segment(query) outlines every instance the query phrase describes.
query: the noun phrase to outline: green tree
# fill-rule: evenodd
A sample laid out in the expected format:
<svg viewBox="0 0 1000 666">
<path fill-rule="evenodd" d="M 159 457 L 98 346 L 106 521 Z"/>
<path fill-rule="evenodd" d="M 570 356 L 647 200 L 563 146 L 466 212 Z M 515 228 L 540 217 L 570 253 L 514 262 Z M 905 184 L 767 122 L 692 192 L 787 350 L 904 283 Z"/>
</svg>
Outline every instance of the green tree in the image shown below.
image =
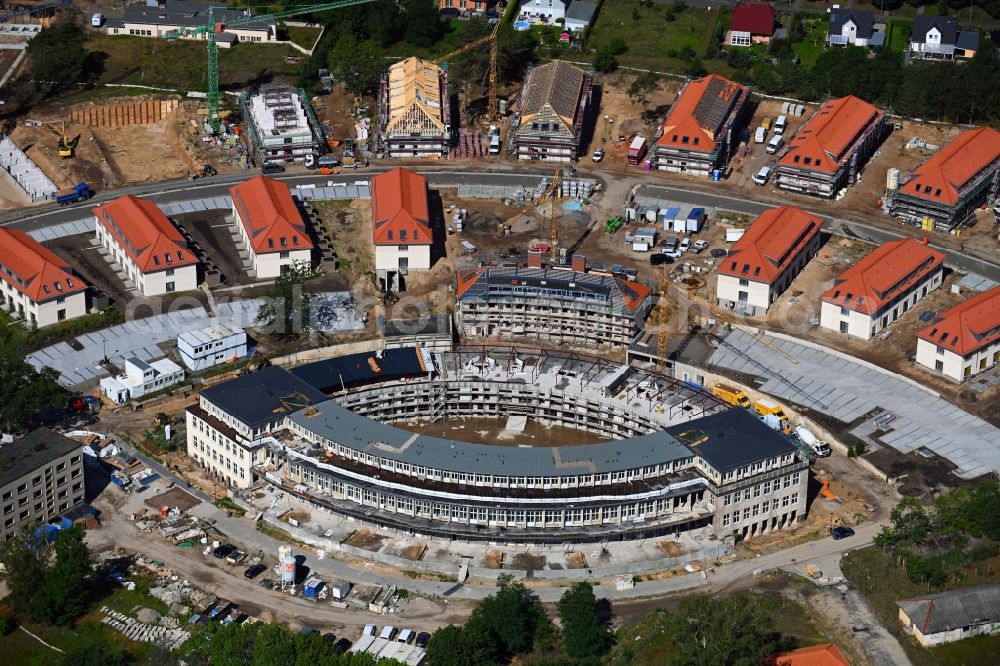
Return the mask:
<svg viewBox="0 0 1000 666">
<path fill-rule="evenodd" d="M 83 29 L 72 21 L 64 21 L 42 30 L 28 42 L 26 51 L 31 64 L 32 77 L 36 92 L 49 96 L 87 80 L 88 76 L 86 65 L 89 53 L 84 46 L 87 38 Z"/>
<path fill-rule="evenodd" d="M 597 661 L 607 652 L 611 644 L 611 636 L 607 628 L 599 618 L 598 602 L 594 594 L 592 584 L 581 581 L 565 591 L 558 603 L 558 609 L 562 630 L 563 646 L 567 655 L 573 659 Z"/>
<path fill-rule="evenodd" d="M 683 599 L 678 609 L 670 614 L 665 624 L 665 633 L 674 648 L 671 660 L 672 666 L 759 666 L 766 658 L 791 646 L 790 641 L 769 630 L 772 623 L 761 599 L 755 596 L 743 595 L 721 598 L 698 595 Z"/>
<path fill-rule="evenodd" d="M 329 70 L 334 78 L 344 83 L 348 91 L 357 96 L 373 94 L 377 91 L 381 75 L 385 68 L 385 56 L 379 44 L 371 39 L 360 41 L 352 34 L 344 34 L 336 43 L 329 54 Z"/>
<path fill-rule="evenodd" d="M 522 583 L 515 582 L 512 576 L 504 574 L 497 579 L 498 591 L 483 600 L 474 611 L 469 622 L 480 622 L 497 637 L 504 655 L 509 656 L 531 652 L 536 638 L 551 631 L 551 625 L 538 600 Z"/>
<path fill-rule="evenodd" d="M 601 46 L 596 53 L 593 62 L 593 66 L 596 71 L 602 73 L 609 73 L 615 71 L 618 67 L 618 62 L 613 52 L 606 46 Z"/>
<path fill-rule="evenodd" d="M 414 46 L 425 48 L 432 46 L 441 39 L 443 32 L 443 26 L 439 12 L 438 3 L 433 0 L 406 0 L 403 10 L 403 22 L 405 26 L 405 41 Z"/>
<path fill-rule="evenodd" d="M 266 333 L 280 339 L 293 338 L 304 332 L 312 330 L 311 305 L 314 296 L 304 288 L 308 281 L 318 278 L 323 274 L 322 269 L 312 267 L 306 262 L 294 262 L 283 268 L 281 275 L 276 279 L 274 286 L 259 309 L 255 324 Z"/>
<path fill-rule="evenodd" d="M 45 576 L 44 581 L 39 587 L 35 601 L 35 618 L 57 625 L 69 625 L 82 614 L 87 604 L 87 579 L 93 571 L 82 528 L 75 527 L 59 531 L 54 544 L 55 562 Z"/>
<path fill-rule="evenodd" d="M 638 74 L 627 90 L 627 94 L 632 102 L 641 104 L 643 108 L 643 117 L 645 120 L 650 95 L 659 89 L 660 77 L 656 72 L 650 71 Z"/>
<path fill-rule="evenodd" d="M 4 313 L 0 313 L 0 429 L 6 432 L 21 433 L 38 424 L 41 415 L 46 411 L 65 406 L 66 394 L 58 383 L 58 372 L 48 367 L 37 370 L 25 360 L 27 333 L 19 324 L 10 321 Z"/>
<path fill-rule="evenodd" d="M 6 600 L 17 614 L 23 617 L 34 617 L 35 599 L 39 589 L 44 585 L 51 548 L 42 540 L 37 539 L 32 535 L 38 524 L 24 524 L 6 542 L 0 542 L 0 561 L 4 566 L 4 577 L 8 590 Z"/>
<path fill-rule="evenodd" d="M 57 659 L 57 663 L 63 666 L 126 666 L 130 661 L 129 656 L 124 651 L 113 644 L 111 642 L 98 624 L 85 624 L 78 632 L 81 639 Z M 166 666 L 161 662 L 157 662 L 161 666 Z"/>
</svg>

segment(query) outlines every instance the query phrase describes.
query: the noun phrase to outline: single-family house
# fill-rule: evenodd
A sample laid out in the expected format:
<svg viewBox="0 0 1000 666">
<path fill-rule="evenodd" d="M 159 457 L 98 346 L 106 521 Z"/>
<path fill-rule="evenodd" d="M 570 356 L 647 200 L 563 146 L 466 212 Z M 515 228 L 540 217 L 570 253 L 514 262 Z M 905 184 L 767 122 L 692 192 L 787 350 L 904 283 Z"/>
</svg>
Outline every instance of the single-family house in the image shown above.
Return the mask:
<svg viewBox="0 0 1000 666">
<path fill-rule="evenodd" d="M 126 195 L 94 209 L 97 241 L 110 256 L 110 261 L 121 269 L 127 283 L 131 283 L 144 297 L 196 289 L 198 284 L 198 261 L 183 235 L 153 202 L 130 195 Z"/>
<path fill-rule="evenodd" d="M 373 223 L 373 240 L 375 248 L 375 268 L 377 272 L 399 273 L 405 275 L 408 271 L 429 269 L 431 264 L 431 253 L 433 238 L 430 220 L 426 177 L 407 169 L 396 168 L 371 177 L 371 192 Z"/>
<path fill-rule="evenodd" d="M 824 328 L 868 340 L 886 328 L 943 283 L 944 254 L 912 238 L 907 238 L 885 243 L 837 277 L 834 285 L 821 296 L 820 325 Z"/>
<path fill-rule="evenodd" d="M 591 0 L 572 0 L 566 9 L 564 27 L 568 30 L 575 32 L 580 32 L 593 22 L 598 10 L 598 5 Z"/>
<path fill-rule="evenodd" d="M 979 34 L 974 31 L 959 31 L 957 21 L 955 17 L 930 16 L 925 14 L 914 16 L 908 54 L 911 59 L 939 59 L 964 61 L 974 56 L 979 44 Z"/>
<path fill-rule="evenodd" d="M 1000 285 L 977 295 L 942 313 L 939 320 L 917 333 L 916 363 L 957 381 L 961 381 L 1000 364 Z"/>
<path fill-rule="evenodd" d="M 847 7 L 835 7 L 830 12 L 830 19 L 826 41 L 828 46 L 845 46 L 849 45 L 862 47 L 881 46 L 884 42 L 884 33 L 876 31 L 874 15 L 870 11 L 855 9 Z"/>
<path fill-rule="evenodd" d="M 74 273 L 68 262 L 56 255 L 22 230 L 0 226 L 0 305 L 13 316 L 22 320 L 30 327 L 39 328 L 85 315 L 87 310 L 87 284 Z"/>
<path fill-rule="evenodd" d="M 553 23 L 557 20 L 565 18 L 566 8 L 566 0 L 524 0 L 521 4 L 520 10 L 518 18 L 523 20 L 542 19 L 546 22 Z"/>
<path fill-rule="evenodd" d="M 717 301 L 719 305 L 749 316 L 764 315 L 775 301 L 790 285 L 795 277 L 820 248 L 822 221 L 817 217 L 798 208 L 785 206 L 770 209 L 758 216 L 717 267 Z"/>
<path fill-rule="evenodd" d="M 257 176 L 249 180 L 231 187 L 232 211 L 241 240 L 249 255 L 250 267 L 257 278 L 273 278 L 279 276 L 286 267 L 295 264 L 311 264 L 313 245 L 300 212 L 294 201 L 286 184 L 266 176 Z"/>
<path fill-rule="evenodd" d="M 730 30 L 724 43 L 731 46 L 747 46 L 758 43 L 768 44 L 774 35 L 776 25 L 776 14 L 773 6 L 763 2 L 740 2 L 734 9 L 732 14 Z"/>
<path fill-rule="evenodd" d="M 993 584 L 955 590 L 897 601 L 900 620 L 905 630 L 909 633 L 925 648 L 980 635 L 1000 633 L 1000 585 Z"/>
</svg>

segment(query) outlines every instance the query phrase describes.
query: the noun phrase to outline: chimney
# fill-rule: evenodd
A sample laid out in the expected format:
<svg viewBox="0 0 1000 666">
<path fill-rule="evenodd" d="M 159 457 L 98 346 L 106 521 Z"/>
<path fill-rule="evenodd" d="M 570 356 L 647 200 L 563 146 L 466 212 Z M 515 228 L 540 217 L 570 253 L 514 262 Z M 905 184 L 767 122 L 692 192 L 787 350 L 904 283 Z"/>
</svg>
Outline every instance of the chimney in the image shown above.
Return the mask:
<svg viewBox="0 0 1000 666">
<path fill-rule="evenodd" d="M 572 256 L 571 263 L 571 267 L 572 271 L 581 273 L 585 273 L 587 269 L 586 256 L 578 253 Z"/>
<path fill-rule="evenodd" d="M 537 250 L 529 250 L 528 255 L 528 267 L 533 268 L 542 268 L 542 261 L 543 255 L 541 251 Z"/>
</svg>

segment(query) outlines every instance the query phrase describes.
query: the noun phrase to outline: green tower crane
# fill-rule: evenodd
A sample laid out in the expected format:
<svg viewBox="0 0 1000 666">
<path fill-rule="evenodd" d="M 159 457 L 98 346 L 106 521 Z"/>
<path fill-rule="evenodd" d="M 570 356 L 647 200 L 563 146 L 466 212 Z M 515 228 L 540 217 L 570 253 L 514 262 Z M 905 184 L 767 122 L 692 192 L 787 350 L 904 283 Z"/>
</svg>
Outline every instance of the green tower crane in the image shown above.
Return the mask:
<svg viewBox="0 0 1000 666">
<path fill-rule="evenodd" d="M 271 20 L 286 18 L 292 16 L 332 10 L 373 2 L 375 0 L 338 0 L 340 1 L 301 6 L 274 13 L 250 16 L 244 16 L 224 22 L 216 22 L 214 13 L 215 9 L 232 9 L 225 7 L 208 7 L 207 21 L 204 25 L 171 31 L 163 35 L 167 40 L 204 35 L 207 43 L 207 68 L 208 88 L 207 92 L 208 114 L 207 121 L 215 134 L 220 129 L 218 47 L 216 41 L 216 35 L 226 29 Z"/>
</svg>

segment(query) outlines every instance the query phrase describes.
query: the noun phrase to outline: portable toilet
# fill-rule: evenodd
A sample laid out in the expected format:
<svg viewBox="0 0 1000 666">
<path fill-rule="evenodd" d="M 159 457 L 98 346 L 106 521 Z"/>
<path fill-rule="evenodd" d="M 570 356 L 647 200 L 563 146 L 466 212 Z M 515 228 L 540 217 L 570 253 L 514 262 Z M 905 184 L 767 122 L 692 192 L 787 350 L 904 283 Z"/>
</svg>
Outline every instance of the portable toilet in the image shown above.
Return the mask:
<svg viewBox="0 0 1000 666">
<path fill-rule="evenodd" d="M 670 207 L 663 212 L 662 216 L 663 224 L 663 228 L 665 232 L 669 232 L 673 230 L 674 221 L 681 213 L 681 209 L 678 207 Z"/>
<path fill-rule="evenodd" d="M 705 209 L 703 208 L 693 208 L 689 213 L 686 220 L 686 231 L 689 233 L 695 233 L 700 232 L 703 227 L 706 216 Z"/>
</svg>

